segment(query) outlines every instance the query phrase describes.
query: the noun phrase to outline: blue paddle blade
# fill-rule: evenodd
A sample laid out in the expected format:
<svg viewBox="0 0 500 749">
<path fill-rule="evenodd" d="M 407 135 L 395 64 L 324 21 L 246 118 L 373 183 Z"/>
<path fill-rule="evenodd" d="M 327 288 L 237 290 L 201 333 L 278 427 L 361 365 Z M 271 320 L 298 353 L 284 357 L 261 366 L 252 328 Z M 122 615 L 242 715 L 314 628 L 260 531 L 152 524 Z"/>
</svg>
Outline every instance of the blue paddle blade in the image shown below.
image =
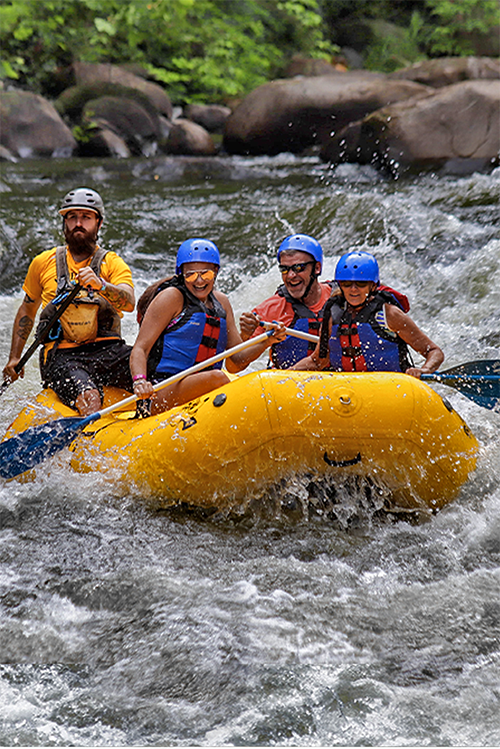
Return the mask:
<svg viewBox="0 0 500 749">
<path fill-rule="evenodd" d="M 500 360 L 478 360 L 449 369 L 446 373 L 448 376 L 457 378 L 457 383 L 455 386 L 474 394 L 492 398 L 500 398 Z"/>
<path fill-rule="evenodd" d="M 0 444 L 0 478 L 11 479 L 34 467 L 69 445 L 88 424 L 100 417 L 97 413 L 86 417 L 70 417 L 29 428 L 25 431 L 5 441 Z"/>
<path fill-rule="evenodd" d="M 441 382 L 457 390 L 474 402 L 487 409 L 494 409 L 500 402 L 500 360 L 479 360 L 456 366 L 443 372 L 436 372 L 432 374 L 422 374 L 421 380 Z"/>
<path fill-rule="evenodd" d="M 490 410 L 494 410 L 499 402 L 499 399 L 496 397 L 488 397 L 483 395 L 479 395 L 475 393 L 461 389 L 461 393 L 474 402 L 478 405 Z"/>
</svg>

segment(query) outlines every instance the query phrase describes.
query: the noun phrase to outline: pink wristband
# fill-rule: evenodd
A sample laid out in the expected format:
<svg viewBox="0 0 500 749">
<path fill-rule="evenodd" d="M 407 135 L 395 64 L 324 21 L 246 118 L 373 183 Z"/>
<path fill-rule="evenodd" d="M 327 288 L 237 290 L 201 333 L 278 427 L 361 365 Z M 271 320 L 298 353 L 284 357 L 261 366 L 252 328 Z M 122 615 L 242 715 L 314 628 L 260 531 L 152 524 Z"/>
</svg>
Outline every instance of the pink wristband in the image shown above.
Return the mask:
<svg viewBox="0 0 500 749">
<path fill-rule="evenodd" d="M 134 382 L 138 380 L 145 380 L 147 379 L 145 375 L 141 374 L 139 374 L 132 377 L 132 378 Z"/>
</svg>

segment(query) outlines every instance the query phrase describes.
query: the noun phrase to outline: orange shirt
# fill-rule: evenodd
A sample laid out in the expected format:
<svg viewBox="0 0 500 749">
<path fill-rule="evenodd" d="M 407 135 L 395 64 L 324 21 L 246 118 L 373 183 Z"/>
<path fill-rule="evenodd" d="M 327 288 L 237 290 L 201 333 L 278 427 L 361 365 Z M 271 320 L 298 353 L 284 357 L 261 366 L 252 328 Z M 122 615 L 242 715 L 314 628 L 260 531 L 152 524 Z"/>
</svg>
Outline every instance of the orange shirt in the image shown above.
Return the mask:
<svg viewBox="0 0 500 749">
<path fill-rule="evenodd" d="M 263 320 L 269 322 L 275 321 L 284 323 L 285 327 L 290 327 L 294 317 L 294 313 L 291 304 L 283 297 L 277 294 L 275 294 L 258 305 L 251 311 L 256 314 Z M 321 295 L 319 300 L 316 304 L 308 306 L 314 314 L 319 313 L 331 295 L 332 289 L 329 284 L 320 282 L 321 291 Z M 252 337 L 257 335 L 262 332 L 262 329 L 257 328 Z"/>
</svg>

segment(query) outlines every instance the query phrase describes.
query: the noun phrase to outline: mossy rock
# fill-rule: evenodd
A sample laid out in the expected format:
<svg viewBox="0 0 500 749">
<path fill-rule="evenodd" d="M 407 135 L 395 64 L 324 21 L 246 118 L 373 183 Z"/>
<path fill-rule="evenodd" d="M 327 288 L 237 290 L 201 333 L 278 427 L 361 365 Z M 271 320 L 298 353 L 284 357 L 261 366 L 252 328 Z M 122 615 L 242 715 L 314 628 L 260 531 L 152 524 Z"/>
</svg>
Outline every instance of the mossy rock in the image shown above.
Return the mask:
<svg viewBox="0 0 500 749">
<path fill-rule="evenodd" d="M 104 97 L 118 97 L 131 99 L 141 106 L 158 125 L 158 112 L 148 96 L 136 89 L 109 82 L 103 82 L 94 84 L 72 86 L 64 91 L 56 101 L 54 105 L 61 116 L 67 117 L 73 122 L 79 122 L 81 118 L 83 110 L 87 102 Z"/>
</svg>

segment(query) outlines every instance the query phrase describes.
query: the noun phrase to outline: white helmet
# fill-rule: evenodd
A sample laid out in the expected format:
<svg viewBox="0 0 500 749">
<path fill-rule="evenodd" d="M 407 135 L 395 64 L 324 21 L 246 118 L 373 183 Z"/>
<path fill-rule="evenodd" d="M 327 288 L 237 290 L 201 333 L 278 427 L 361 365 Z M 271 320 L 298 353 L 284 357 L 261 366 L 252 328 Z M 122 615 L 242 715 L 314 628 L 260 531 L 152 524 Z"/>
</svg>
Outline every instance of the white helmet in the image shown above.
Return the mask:
<svg viewBox="0 0 500 749">
<path fill-rule="evenodd" d="M 70 191 L 63 199 L 59 213 L 63 216 L 71 210 L 78 209 L 91 210 L 98 214 L 102 221 L 104 217 L 104 206 L 101 196 L 95 191 L 89 188 L 82 187 Z"/>
</svg>

